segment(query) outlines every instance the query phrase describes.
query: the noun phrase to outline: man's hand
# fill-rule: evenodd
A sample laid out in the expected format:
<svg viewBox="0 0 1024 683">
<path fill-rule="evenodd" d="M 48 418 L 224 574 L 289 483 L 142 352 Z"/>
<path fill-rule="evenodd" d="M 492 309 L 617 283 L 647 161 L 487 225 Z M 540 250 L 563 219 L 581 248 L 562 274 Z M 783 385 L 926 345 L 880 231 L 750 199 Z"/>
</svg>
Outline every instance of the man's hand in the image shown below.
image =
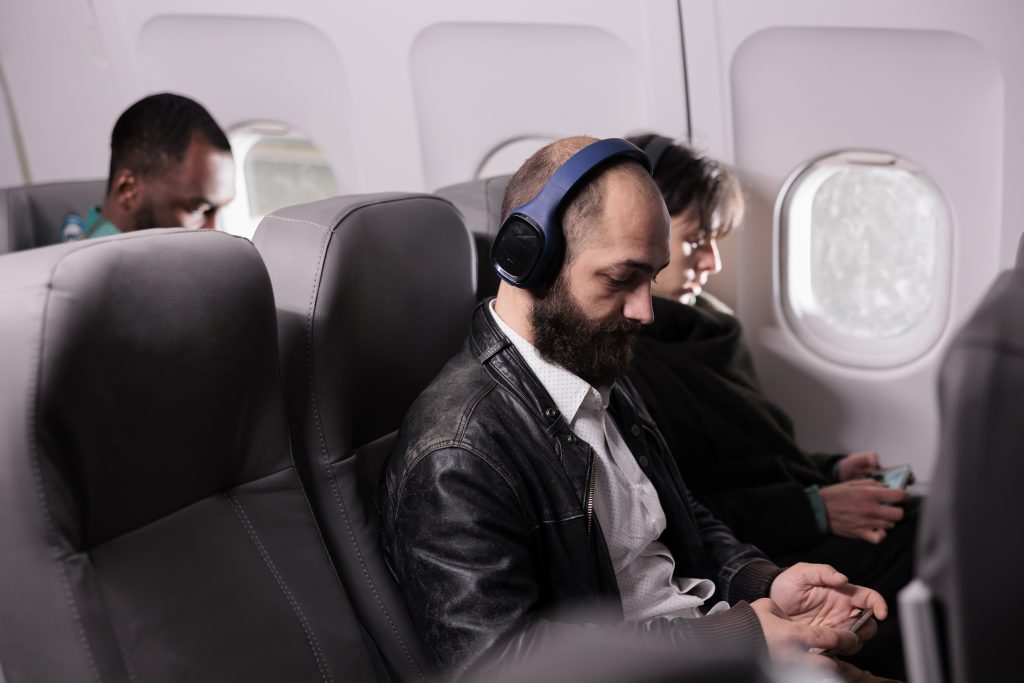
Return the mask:
<svg viewBox="0 0 1024 683">
<path fill-rule="evenodd" d="M 880 469 L 880 461 L 878 453 L 874 451 L 861 452 L 851 453 L 840 460 L 838 466 L 838 478 L 840 482 L 843 482 L 863 477 L 869 473 Z"/>
<path fill-rule="evenodd" d="M 847 623 L 863 609 L 871 608 L 878 619 L 885 619 L 887 615 L 887 605 L 879 593 L 867 588 L 850 584 L 847 577 L 828 565 L 822 564 L 798 563 L 782 572 L 772 583 L 769 596 L 785 616 L 795 622 L 808 625 L 845 629 Z M 869 640 L 874 634 L 878 626 L 871 619 L 854 637 L 860 641 Z"/>
<path fill-rule="evenodd" d="M 904 510 L 897 506 L 905 501 L 909 495 L 903 490 L 888 488 L 876 480 L 861 478 L 820 488 L 820 495 L 825 506 L 830 530 L 834 535 L 864 540 L 874 544 L 880 543 L 886 536 L 886 530 L 892 528 L 904 515 Z"/>
<path fill-rule="evenodd" d="M 803 660 L 810 664 L 832 668 L 836 668 L 836 663 L 828 657 L 812 654 L 809 650 L 831 651 L 843 654 L 853 654 L 861 648 L 861 642 L 857 636 L 848 630 L 826 626 L 799 623 L 788 618 L 780 607 L 768 597 L 753 601 L 751 605 L 757 616 L 766 639 L 771 657 L 778 661 Z"/>
</svg>

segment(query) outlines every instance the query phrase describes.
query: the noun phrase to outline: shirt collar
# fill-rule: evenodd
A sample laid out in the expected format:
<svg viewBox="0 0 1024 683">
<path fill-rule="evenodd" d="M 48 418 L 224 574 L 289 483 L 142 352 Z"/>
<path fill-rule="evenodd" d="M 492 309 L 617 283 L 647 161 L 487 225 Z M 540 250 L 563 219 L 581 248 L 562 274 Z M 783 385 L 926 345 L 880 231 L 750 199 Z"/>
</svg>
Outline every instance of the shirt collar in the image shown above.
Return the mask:
<svg viewBox="0 0 1024 683">
<path fill-rule="evenodd" d="M 492 318 L 501 330 L 520 354 L 551 397 L 560 412 L 570 423 L 574 422 L 581 408 L 585 406 L 589 410 L 597 411 L 607 408 L 611 391 L 610 387 L 603 390 L 599 390 L 565 368 L 546 360 L 534 346 L 503 321 L 494 308 L 495 299 L 488 303 L 488 310 Z"/>
</svg>

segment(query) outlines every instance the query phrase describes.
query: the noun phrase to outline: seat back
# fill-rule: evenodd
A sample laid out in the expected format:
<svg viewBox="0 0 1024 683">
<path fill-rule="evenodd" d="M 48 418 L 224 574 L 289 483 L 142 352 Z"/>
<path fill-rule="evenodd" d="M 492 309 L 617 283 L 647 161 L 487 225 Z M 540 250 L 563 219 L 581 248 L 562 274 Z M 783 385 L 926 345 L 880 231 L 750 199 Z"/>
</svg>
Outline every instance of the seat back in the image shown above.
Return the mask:
<svg viewBox="0 0 1024 683">
<path fill-rule="evenodd" d="M 282 209 L 264 218 L 253 239 L 270 272 L 278 309 L 281 358 L 294 448 L 333 556 L 363 621 L 397 681 L 421 680 L 426 674 L 425 658 L 398 588 L 385 564 L 379 538 L 376 498 L 379 480 L 397 430 L 408 407 L 463 343 L 474 303 L 474 256 L 472 240 L 453 205 L 431 195 L 380 194 L 336 198 Z"/>
<path fill-rule="evenodd" d="M 0 608 L 0 658 L 8 681 L 298 681 L 373 680 L 376 669 L 351 605 L 328 556 L 291 459 L 280 384 L 275 313 L 270 282 L 257 252 L 248 241 L 212 231 L 151 230 L 106 239 L 65 244 L 0 256 L 0 337 L 4 340 L 0 374 Z"/>
<path fill-rule="evenodd" d="M 106 180 L 86 180 L 23 186 L 0 189 L 0 254 L 58 243 L 66 215 L 73 213 L 85 216 L 92 206 L 102 203 L 106 187 Z"/>
<path fill-rule="evenodd" d="M 1011 680 L 1019 667 L 1016 649 L 1024 600 L 1018 587 L 1024 556 L 1024 498 L 1020 490 L 1024 475 L 1024 422 L 1020 418 L 1019 398 L 1024 391 L 1024 265 L 1019 260 L 1015 268 L 999 276 L 974 314 L 954 338 L 942 365 L 939 394 L 942 414 L 941 450 L 925 506 L 918 552 L 918 575 L 934 596 L 940 634 L 946 635 L 950 681 L 954 683 L 988 680 Z"/>
<path fill-rule="evenodd" d="M 450 201 L 460 210 L 474 238 L 478 258 L 477 273 L 477 301 L 497 294 L 499 279 L 490 262 L 490 249 L 500 227 L 502 218 L 501 209 L 505 190 L 512 176 L 505 175 L 471 181 L 438 189 L 436 194 Z"/>
</svg>

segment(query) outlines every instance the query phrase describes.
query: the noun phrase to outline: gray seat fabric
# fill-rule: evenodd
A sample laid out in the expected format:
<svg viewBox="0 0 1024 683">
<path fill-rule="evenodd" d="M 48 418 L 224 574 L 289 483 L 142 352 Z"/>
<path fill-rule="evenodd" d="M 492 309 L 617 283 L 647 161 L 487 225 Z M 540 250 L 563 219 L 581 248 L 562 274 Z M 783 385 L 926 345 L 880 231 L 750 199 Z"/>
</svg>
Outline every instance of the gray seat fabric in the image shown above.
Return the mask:
<svg viewBox="0 0 1024 683">
<path fill-rule="evenodd" d="M 54 244 L 58 242 L 65 217 L 72 212 L 84 217 L 92 206 L 103 203 L 106 187 L 106 180 L 87 180 L 23 186 L 0 189 L 0 254 Z"/>
<path fill-rule="evenodd" d="M 437 189 L 436 194 L 452 202 L 464 216 L 466 223 L 474 237 L 478 258 L 477 282 L 477 301 L 497 294 L 499 279 L 490 263 L 490 248 L 501 224 L 501 207 L 505 190 L 512 176 L 508 175 L 481 179 Z"/>
<path fill-rule="evenodd" d="M 1024 391 L 1024 263 L 1019 259 L 1015 268 L 1000 275 L 966 325 L 958 332 L 943 362 L 939 390 L 942 413 L 942 447 L 925 509 L 918 555 L 918 575 L 933 593 L 946 637 L 950 681 L 954 683 L 1015 679 L 1020 666 L 1017 648 L 1024 602 L 1019 585 L 1024 558 L 1024 498 L 1020 490 L 1024 475 L 1024 422 L 1020 415 L 1020 397 Z"/>
<path fill-rule="evenodd" d="M 367 681 L 376 676 L 374 663 L 344 589 L 327 554 L 291 459 L 280 382 L 272 289 L 260 257 L 249 242 L 215 231 L 154 230 L 0 256 L 0 387 L 0 656 L 7 681 Z"/>
<path fill-rule="evenodd" d="M 397 430 L 408 407 L 463 343 L 474 303 L 474 254 L 472 241 L 457 211 L 446 201 L 430 195 L 380 194 L 336 198 L 276 211 L 262 220 L 253 240 L 270 272 L 278 309 L 281 356 L 293 445 L 329 546 L 362 621 L 382 653 L 393 677 L 401 681 L 423 679 L 427 662 L 398 589 L 383 559 L 376 507 L 378 482 Z"/>
</svg>

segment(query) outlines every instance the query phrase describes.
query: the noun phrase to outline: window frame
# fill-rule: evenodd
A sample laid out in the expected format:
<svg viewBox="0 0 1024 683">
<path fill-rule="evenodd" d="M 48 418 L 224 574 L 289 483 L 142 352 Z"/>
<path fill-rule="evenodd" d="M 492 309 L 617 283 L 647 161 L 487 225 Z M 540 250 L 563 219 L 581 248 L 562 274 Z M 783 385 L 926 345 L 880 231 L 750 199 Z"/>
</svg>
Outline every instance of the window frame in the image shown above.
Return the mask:
<svg viewBox="0 0 1024 683">
<path fill-rule="evenodd" d="M 249 154 L 256 145 L 268 138 L 292 139 L 305 140 L 321 155 L 335 179 L 336 192 L 341 193 L 337 175 L 325 153 L 305 131 L 283 121 L 264 119 L 246 121 L 233 125 L 225 131 L 231 145 L 235 166 L 235 180 L 236 194 L 234 200 L 221 210 L 217 223 L 217 229 L 235 235 L 252 239 L 263 216 L 257 218 L 252 215 L 248 180 L 246 176 L 246 162 Z M 245 224 L 248 229 L 242 230 L 232 226 L 240 226 Z"/>
<path fill-rule="evenodd" d="M 888 369 L 911 364 L 935 347 L 949 325 L 953 278 L 954 218 L 949 201 L 938 185 L 919 165 L 896 153 L 878 150 L 850 148 L 819 155 L 798 166 L 788 177 L 777 194 L 773 214 L 773 252 L 777 314 L 787 329 L 810 351 L 824 360 L 843 366 L 866 369 Z M 933 195 L 939 215 L 936 231 L 936 260 L 934 265 L 932 301 L 923 316 L 907 331 L 888 337 L 857 337 L 830 326 L 823 318 L 814 316 L 814 298 L 809 284 L 802 291 L 795 283 L 801 276 L 792 246 L 800 237 L 809 241 L 814 228 L 810 218 L 802 226 L 793 221 L 793 207 L 799 202 L 812 203 L 820 187 L 836 173 L 821 173 L 831 167 L 838 171 L 845 168 L 865 166 L 903 170 L 913 174 Z M 809 281 L 811 264 L 808 260 L 802 276 Z M 809 179 L 815 180 L 813 186 L 804 186 Z M 794 235 L 797 230 L 803 230 L 805 235 Z"/>
</svg>

